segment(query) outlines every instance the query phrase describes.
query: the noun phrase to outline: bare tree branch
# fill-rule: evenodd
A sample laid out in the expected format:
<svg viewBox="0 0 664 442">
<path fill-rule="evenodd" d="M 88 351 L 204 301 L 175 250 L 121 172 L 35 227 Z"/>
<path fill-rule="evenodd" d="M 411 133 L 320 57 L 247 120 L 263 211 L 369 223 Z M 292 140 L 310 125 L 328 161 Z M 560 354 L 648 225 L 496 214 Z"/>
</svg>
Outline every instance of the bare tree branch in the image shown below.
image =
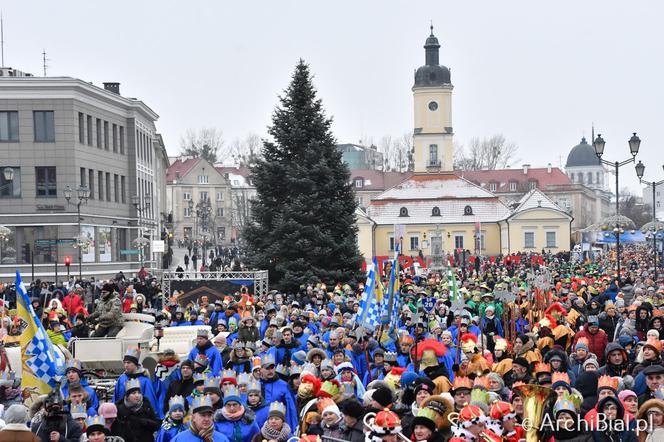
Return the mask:
<svg viewBox="0 0 664 442">
<path fill-rule="evenodd" d="M 500 134 L 496 134 L 491 137 L 482 139 L 475 137 L 470 140 L 468 150 L 460 145 L 455 146 L 455 169 L 460 170 L 478 170 L 487 169 L 491 170 L 508 167 L 514 164 L 517 160 L 516 155 L 518 151 L 518 147 L 514 143 L 506 141 L 504 135 Z"/>
<path fill-rule="evenodd" d="M 219 161 L 219 152 L 224 144 L 223 135 L 222 131 L 215 128 L 201 128 L 197 130 L 188 129 L 180 140 L 180 155 L 189 156 L 202 158 L 213 164 Z"/>
</svg>

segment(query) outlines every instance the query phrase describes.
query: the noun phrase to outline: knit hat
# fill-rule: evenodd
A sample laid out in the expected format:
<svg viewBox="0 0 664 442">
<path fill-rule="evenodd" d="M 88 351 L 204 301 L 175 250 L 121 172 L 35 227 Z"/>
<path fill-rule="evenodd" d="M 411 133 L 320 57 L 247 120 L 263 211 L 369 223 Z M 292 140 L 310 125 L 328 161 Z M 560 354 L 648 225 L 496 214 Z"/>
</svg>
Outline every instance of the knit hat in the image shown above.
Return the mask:
<svg viewBox="0 0 664 442">
<path fill-rule="evenodd" d="M 371 398 L 383 407 L 387 407 L 393 403 L 393 396 L 392 392 L 389 388 L 385 387 L 378 387 L 373 393 Z"/>
<path fill-rule="evenodd" d="M 22 404 L 13 404 L 4 412 L 3 417 L 6 424 L 26 424 L 29 420 L 28 414 L 29 410 Z"/>
<path fill-rule="evenodd" d="M 327 405 L 326 405 L 321 414 L 322 416 L 326 413 L 334 413 L 337 417 L 341 418 L 342 416 L 341 412 L 338 406 L 333 402 L 332 402 Z"/>
<path fill-rule="evenodd" d="M 98 410 L 99 415 L 103 416 L 106 419 L 113 418 L 117 418 L 117 408 L 115 404 L 111 402 L 100 403 Z"/>
<path fill-rule="evenodd" d="M 579 340 L 575 346 L 574 349 L 576 351 L 580 349 L 584 349 L 587 352 L 589 352 L 589 348 L 585 341 L 581 340 Z"/>
<path fill-rule="evenodd" d="M 595 366 L 596 371 L 597 370 L 599 369 L 599 365 L 598 361 L 594 358 L 588 358 L 583 364 L 583 370 L 586 371 L 587 371 L 588 366 L 591 365 Z"/>
<path fill-rule="evenodd" d="M 635 392 L 631 390 L 623 390 L 618 394 L 618 398 L 619 398 L 621 402 L 623 402 L 629 397 L 633 397 L 637 398 L 637 396 Z"/>
<path fill-rule="evenodd" d="M 531 368 L 530 367 L 530 364 L 527 359 L 526 359 L 523 357 L 518 357 L 513 360 L 513 364 L 521 366 L 527 369 Z"/>
</svg>

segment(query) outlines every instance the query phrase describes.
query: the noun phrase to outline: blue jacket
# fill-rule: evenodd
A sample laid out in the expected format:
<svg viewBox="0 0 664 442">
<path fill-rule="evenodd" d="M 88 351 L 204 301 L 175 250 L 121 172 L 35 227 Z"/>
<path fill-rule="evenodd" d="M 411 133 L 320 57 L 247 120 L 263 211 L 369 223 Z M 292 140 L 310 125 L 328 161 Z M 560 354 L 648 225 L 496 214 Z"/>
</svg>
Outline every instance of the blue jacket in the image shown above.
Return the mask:
<svg viewBox="0 0 664 442">
<path fill-rule="evenodd" d="M 366 357 L 364 352 L 359 353 L 351 352 L 351 362 L 355 369 L 359 378 L 364 379 L 368 370 L 368 364 L 367 360 L 371 361 L 371 356 L 367 354 Z"/>
<path fill-rule="evenodd" d="M 176 424 L 168 419 L 163 422 L 161 427 L 157 433 L 155 442 L 170 442 L 180 433 L 187 430 L 187 427 L 184 423 Z"/>
<path fill-rule="evenodd" d="M 204 353 L 209 361 L 209 369 L 213 376 L 218 376 L 223 368 L 223 364 L 221 355 L 216 347 L 215 348 L 209 340 L 205 348 L 206 349 L 200 349 L 196 346 L 191 350 L 188 356 L 188 360 L 194 361 L 196 357 L 199 353 Z"/>
<path fill-rule="evenodd" d="M 204 440 L 198 436 L 193 434 L 189 429 L 186 430 L 176 435 L 174 439 L 171 440 L 174 442 L 204 442 Z M 217 431 L 213 431 L 213 442 L 229 442 L 229 439 L 223 434 Z"/>
<path fill-rule="evenodd" d="M 215 416 L 215 430 L 227 436 L 229 441 L 230 442 L 251 442 L 253 438 L 260 430 L 255 420 L 255 416 L 250 412 L 245 414 L 242 418 L 237 421 L 227 421 L 219 411 Z"/>
<path fill-rule="evenodd" d="M 262 428 L 268 418 L 269 409 L 269 405 L 263 405 L 263 406 L 257 409 L 252 409 L 255 415 L 255 421 L 259 428 Z"/>
<path fill-rule="evenodd" d="M 87 381 L 85 378 L 81 378 L 80 383 L 83 388 L 87 392 L 89 399 L 90 408 L 97 410 L 99 405 L 98 398 L 95 391 L 89 386 Z M 63 398 L 67 399 L 69 395 L 69 382 L 64 382 L 61 387 L 61 393 Z"/>
<path fill-rule="evenodd" d="M 128 375 L 124 373 L 119 377 L 115 387 L 113 399 L 114 404 L 124 399 L 126 382 L 131 378 L 135 378 L 139 380 L 141 387 L 141 392 L 144 398 L 148 400 L 153 409 L 159 418 L 163 420 L 163 416 L 161 413 L 162 407 L 160 405 L 153 389 L 152 383 L 148 376 L 144 372 Z"/>
<path fill-rule="evenodd" d="M 264 380 L 261 382 L 261 386 L 263 393 L 264 403 L 269 404 L 273 402 L 278 401 L 285 405 L 286 409 L 286 421 L 291 428 L 296 428 L 298 423 L 297 409 L 291 394 L 287 383 L 276 376 L 273 380 Z"/>
</svg>

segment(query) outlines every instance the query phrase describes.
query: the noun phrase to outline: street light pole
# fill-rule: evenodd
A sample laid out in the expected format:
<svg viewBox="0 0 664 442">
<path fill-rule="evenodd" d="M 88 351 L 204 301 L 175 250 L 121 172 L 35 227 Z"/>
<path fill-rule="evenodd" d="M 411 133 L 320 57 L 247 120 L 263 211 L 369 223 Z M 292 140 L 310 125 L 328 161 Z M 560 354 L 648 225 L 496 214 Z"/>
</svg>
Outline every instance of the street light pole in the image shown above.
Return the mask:
<svg viewBox="0 0 664 442">
<path fill-rule="evenodd" d="M 656 187 L 660 185 L 664 184 L 664 180 L 650 182 L 642 179 L 645 169 L 645 165 L 644 166 L 641 161 L 635 166 L 637 176 L 642 184 L 650 185 L 652 188 L 652 205 L 653 241 L 654 263 L 654 280 L 656 286 L 657 284 L 657 264 L 658 266 L 657 234 L 656 202 Z"/>
<path fill-rule="evenodd" d="M 87 186 L 81 185 L 76 189 L 77 197 L 77 216 L 78 236 L 77 240 L 78 252 L 78 258 L 79 280 L 82 280 L 82 242 L 81 219 L 81 206 L 83 203 L 87 203 L 91 192 Z M 71 204 L 71 199 L 73 195 L 73 190 L 68 184 L 64 190 L 64 195 L 68 204 Z"/>
<path fill-rule="evenodd" d="M 599 159 L 600 163 L 614 168 L 616 177 L 616 225 L 614 229 L 614 233 L 616 237 L 616 267 L 618 284 L 621 282 L 620 265 L 620 232 L 621 228 L 620 224 L 619 187 L 619 168 L 630 163 L 635 162 L 635 157 L 638 153 L 641 141 L 634 131 L 633 136 L 628 141 L 630 152 L 632 157 L 622 161 L 617 161 L 613 162 L 603 159 L 604 149 L 606 143 L 599 133 L 593 143 L 596 155 Z"/>
</svg>

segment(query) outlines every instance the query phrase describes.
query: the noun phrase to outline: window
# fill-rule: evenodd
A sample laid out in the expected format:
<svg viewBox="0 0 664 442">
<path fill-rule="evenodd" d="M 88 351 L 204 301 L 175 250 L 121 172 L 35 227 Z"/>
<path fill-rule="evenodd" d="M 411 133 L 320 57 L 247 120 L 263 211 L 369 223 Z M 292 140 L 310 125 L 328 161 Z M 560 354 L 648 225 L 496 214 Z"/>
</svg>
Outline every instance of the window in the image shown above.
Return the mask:
<svg viewBox="0 0 664 442">
<path fill-rule="evenodd" d="M 554 231 L 548 231 L 550 232 L 546 232 L 546 247 L 549 248 L 553 248 L 557 247 L 556 244 L 556 232 Z"/>
<path fill-rule="evenodd" d="M 94 170 L 90 169 L 88 171 L 88 182 L 89 189 L 90 191 L 89 195 L 90 200 L 95 198 L 94 191 Z"/>
<path fill-rule="evenodd" d="M 592 184 L 593 182 L 593 177 L 592 172 L 588 172 L 587 175 L 587 182 L 588 184 Z"/>
<path fill-rule="evenodd" d="M 107 121 L 103 121 L 103 128 L 104 134 L 103 132 L 104 140 L 104 148 L 105 150 L 109 150 L 109 125 Z"/>
<path fill-rule="evenodd" d="M 408 217 L 408 209 L 405 207 L 401 207 L 400 210 L 399 216 L 402 217 Z"/>
<path fill-rule="evenodd" d="M 123 204 L 126 203 L 126 178 L 125 176 L 121 176 L 121 201 Z"/>
<path fill-rule="evenodd" d="M 511 183 L 510 181 L 509 188 L 512 193 L 513 192 L 517 191 L 517 182 L 512 181 Z"/>
<path fill-rule="evenodd" d="M 218 227 L 217 230 L 217 236 L 218 240 L 225 240 L 225 227 Z"/>
<path fill-rule="evenodd" d="M 96 146 L 101 149 L 102 147 L 102 132 L 101 119 L 96 118 Z"/>
<path fill-rule="evenodd" d="M 410 239 L 410 250 L 418 250 L 419 248 L 419 237 L 417 236 L 411 236 Z"/>
<path fill-rule="evenodd" d="M 358 188 L 362 188 L 364 183 L 364 182 L 363 178 L 359 178 L 355 179 L 355 187 Z"/>
<path fill-rule="evenodd" d="M 533 181 L 535 180 L 529 182 L 529 189 L 531 190 L 537 188 L 537 181 Z"/>
<path fill-rule="evenodd" d="M 209 199 L 208 198 L 208 192 L 206 191 L 202 191 L 199 193 L 199 197 L 201 201 Z"/>
<path fill-rule="evenodd" d="M 103 173 L 102 171 L 98 171 L 97 177 L 98 189 L 98 198 L 101 202 L 102 201 L 104 196 L 103 187 Z"/>
<path fill-rule="evenodd" d="M 85 168 L 80 168 L 80 186 L 86 186 L 87 175 L 86 170 Z"/>
<path fill-rule="evenodd" d="M 480 248 L 481 250 L 485 250 L 486 249 L 485 240 L 485 233 L 481 232 L 480 235 Z"/>
<path fill-rule="evenodd" d="M 464 207 L 464 216 L 466 216 L 473 215 L 472 207 L 468 205 Z"/>
<path fill-rule="evenodd" d="M 186 201 L 192 200 L 191 199 L 191 193 L 187 192 L 183 192 L 183 200 Z"/>
<path fill-rule="evenodd" d="M 440 208 L 436 206 L 432 210 L 432 216 L 441 216 Z"/>
<path fill-rule="evenodd" d="M 432 144 L 430 145 L 429 146 L 429 165 L 433 166 L 438 165 L 439 161 L 438 160 L 438 147 L 436 144 Z"/>
<path fill-rule="evenodd" d="M 36 183 L 36 195 L 39 197 L 57 197 L 56 167 L 35 167 Z"/>
<path fill-rule="evenodd" d="M 18 111 L 4 111 L 0 113 L 0 142 L 15 142 L 19 141 L 18 120 Z"/>
<path fill-rule="evenodd" d="M 112 144 L 113 152 L 117 154 L 118 142 L 117 138 L 118 134 L 118 129 L 116 124 L 112 124 Z"/>
<path fill-rule="evenodd" d="M 224 208 L 220 207 L 219 206 L 216 210 L 216 216 L 219 217 L 223 217 L 224 215 Z"/>
<path fill-rule="evenodd" d="M 456 234 L 454 235 L 455 247 L 457 249 L 464 249 L 464 235 L 462 234 Z"/>
<path fill-rule="evenodd" d="M 524 247 L 527 248 L 534 248 L 535 246 L 535 236 L 534 232 L 524 232 Z"/>
<path fill-rule="evenodd" d="M 223 192 L 219 191 L 217 191 L 216 194 L 216 201 L 223 201 Z"/>
<path fill-rule="evenodd" d="M 34 142 L 55 142 L 54 123 L 54 111 L 33 111 L 34 127 Z"/>
<path fill-rule="evenodd" d="M 119 176 L 116 174 L 115 173 L 113 178 L 114 178 L 113 182 L 114 186 L 114 201 L 117 203 L 121 202 L 120 201 L 119 188 Z"/>
<path fill-rule="evenodd" d="M 106 173 L 105 179 L 106 195 L 106 199 L 107 201 L 111 201 L 111 197 L 110 178 L 110 173 Z"/>
<path fill-rule="evenodd" d="M 199 175 L 198 178 L 198 184 L 208 184 L 208 176 L 206 175 Z"/>
<path fill-rule="evenodd" d="M 390 251 L 394 251 L 395 249 L 395 238 L 391 236 L 390 238 L 389 236 L 389 249 Z"/>
<path fill-rule="evenodd" d="M 124 155 L 125 151 L 125 134 L 124 127 L 120 125 L 119 130 L 119 138 L 120 154 Z"/>
<path fill-rule="evenodd" d="M 80 145 L 85 143 L 85 117 L 83 113 L 79 112 L 78 115 L 78 121 L 79 137 L 79 141 Z"/>
<path fill-rule="evenodd" d="M 87 131 L 86 129 L 87 137 L 87 144 L 92 147 L 92 142 L 93 138 L 92 133 L 93 128 L 92 125 L 92 117 L 89 115 L 87 115 L 86 120 L 86 125 Z"/>
<path fill-rule="evenodd" d="M 495 192 L 497 188 L 497 184 L 495 182 L 491 182 L 489 185 L 490 190 L 491 192 Z"/>
<path fill-rule="evenodd" d="M 13 176 L 11 181 L 6 180 L 5 177 L 4 170 L 7 166 L 0 166 L 0 198 L 13 198 L 21 196 L 21 181 L 20 168 L 18 167 L 9 166 L 13 169 Z"/>
<path fill-rule="evenodd" d="M 191 209 L 188 207 L 184 207 L 184 217 L 191 217 Z"/>
</svg>

